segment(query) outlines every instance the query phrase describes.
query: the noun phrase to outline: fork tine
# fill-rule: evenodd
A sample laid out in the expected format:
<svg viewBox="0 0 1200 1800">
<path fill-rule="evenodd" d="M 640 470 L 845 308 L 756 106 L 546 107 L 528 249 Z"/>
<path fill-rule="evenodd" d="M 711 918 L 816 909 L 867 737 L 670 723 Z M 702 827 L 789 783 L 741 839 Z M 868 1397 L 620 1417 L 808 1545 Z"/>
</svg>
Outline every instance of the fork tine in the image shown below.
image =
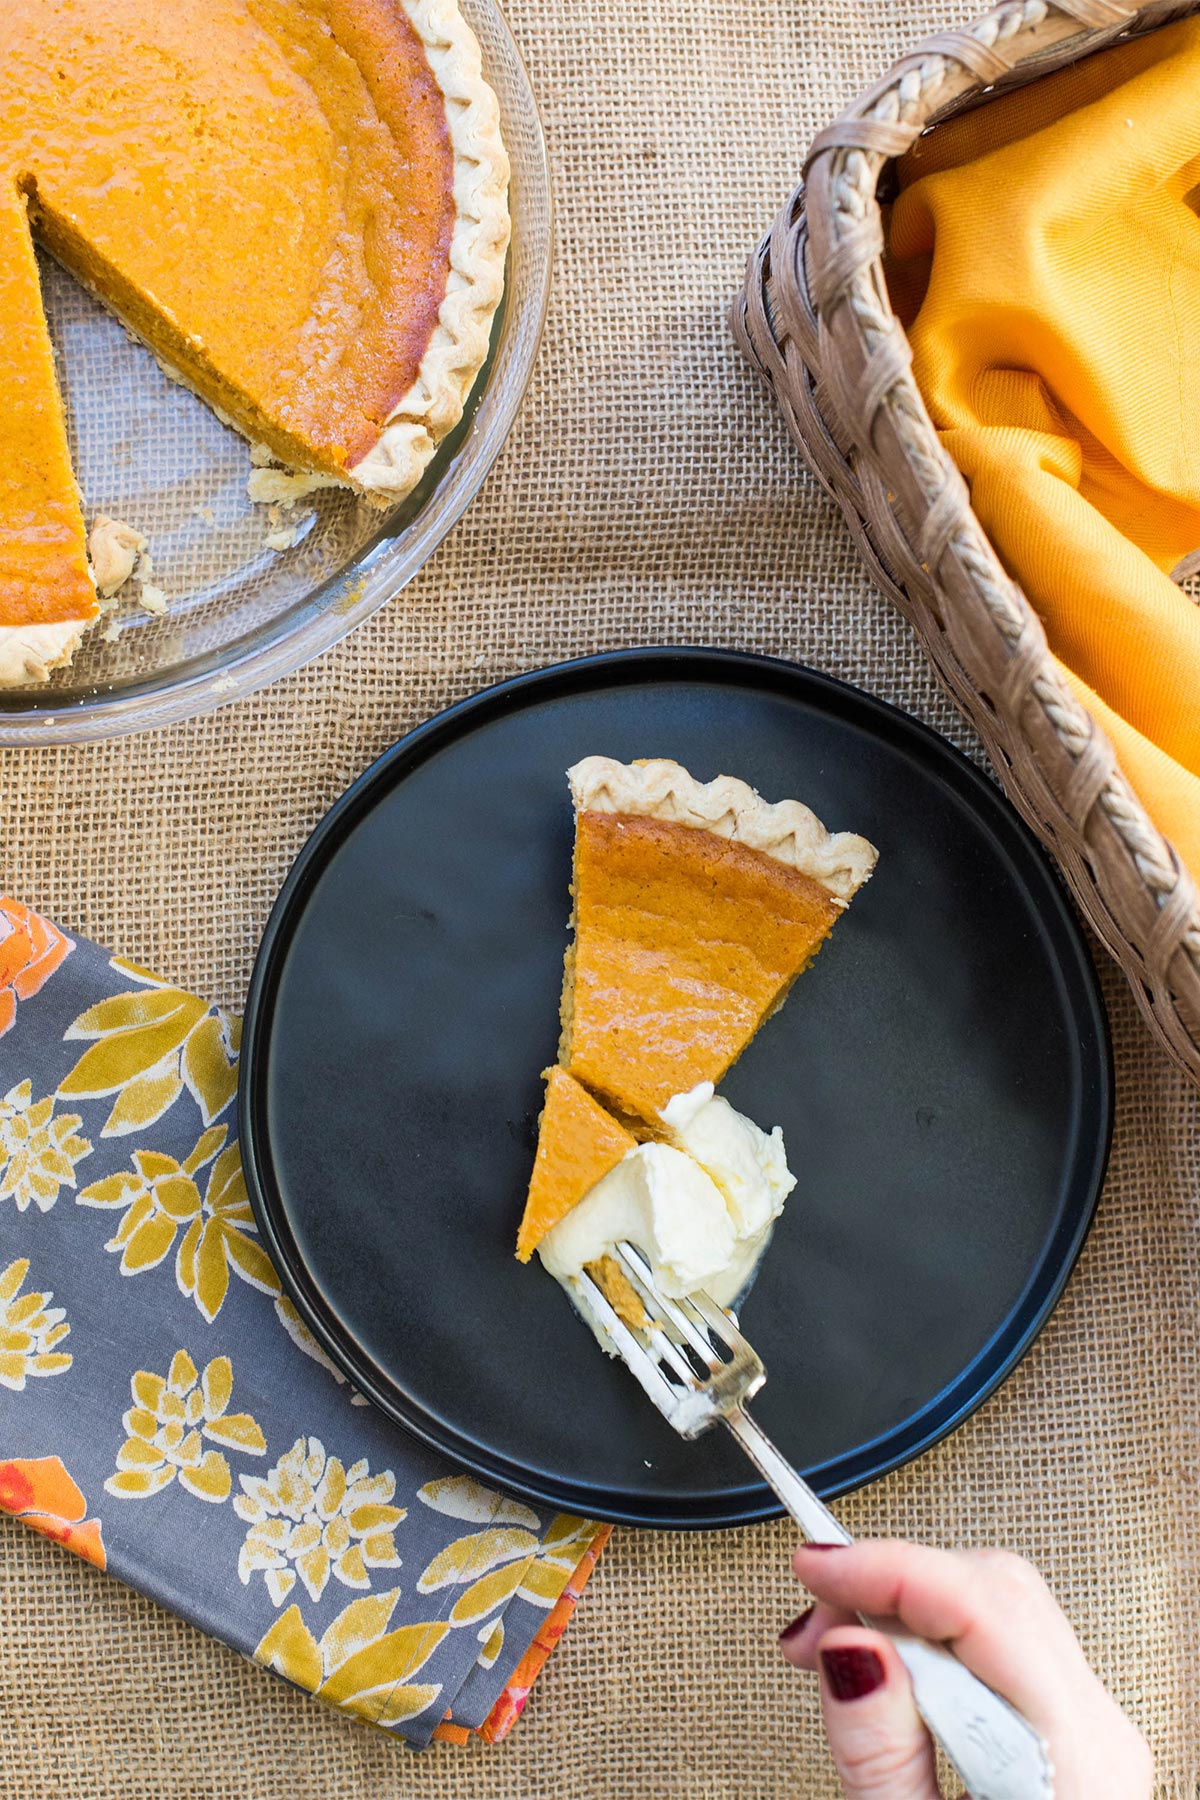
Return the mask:
<svg viewBox="0 0 1200 1800">
<path fill-rule="evenodd" d="M 702 1327 L 697 1325 L 684 1309 L 687 1302 L 681 1303 L 662 1294 L 655 1285 L 650 1267 L 638 1250 L 626 1241 L 615 1246 L 618 1261 L 633 1281 L 641 1297 L 653 1316 L 665 1318 L 692 1347 L 711 1369 L 717 1361 L 710 1338 Z"/>
<path fill-rule="evenodd" d="M 615 1348 L 654 1404 L 669 1417 L 677 1402 L 678 1391 L 662 1372 L 655 1360 L 615 1311 L 605 1295 L 585 1272 L 570 1278 L 571 1290 L 583 1314 Z"/>
<path fill-rule="evenodd" d="M 635 1283 L 640 1298 L 648 1302 L 647 1321 L 640 1329 L 646 1340 L 646 1345 L 641 1344 L 638 1330 L 627 1326 L 631 1339 L 642 1354 L 668 1364 L 681 1381 L 690 1386 L 696 1383 L 697 1373 L 663 1326 L 659 1315 L 663 1308 L 663 1299 L 654 1287 L 649 1269 L 639 1258 L 637 1267 L 628 1259 L 624 1259 L 628 1273 Z M 604 1293 L 585 1273 L 584 1278 L 594 1290 L 600 1305 L 615 1318 L 619 1319 Z"/>
<path fill-rule="evenodd" d="M 735 1355 L 754 1354 L 748 1341 L 744 1336 L 732 1315 L 722 1308 L 705 1291 L 698 1291 L 688 1297 L 686 1304 L 699 1313 L 706 1327 L 717 1335 Z"/>
<path fill-rule="evenodd" d="M 681 1435 L 694 1438 L 758 1391 L 766 1375 L 759 1358 L 719 1306 L 703 1293 L 676 1301 L 658 1292 L 650 1264 L 636 1247 L 622 1241 L 613 1251 L 643 1306 L 644 1323 L 634 1328 L 622 1319 L 599 1285 L 584 1271 L 566 1281 L 578 1308 L 605 1347 L 611 1349 L 625 1362 L 651 1401 Z M 726 1361 L 713 1341 L 713 1334 L 730 1354 Z"/>
<path fill-rule="evenodd" d="M 656 1325 L 646 1332 L 653 1353 L 670 1366 L 683 1383 L 690 1386 L 695 1384 L 697 1380 L 696 1372 L 688 1362 L 680 1348 L 660 1326 Z"/>
</svg>

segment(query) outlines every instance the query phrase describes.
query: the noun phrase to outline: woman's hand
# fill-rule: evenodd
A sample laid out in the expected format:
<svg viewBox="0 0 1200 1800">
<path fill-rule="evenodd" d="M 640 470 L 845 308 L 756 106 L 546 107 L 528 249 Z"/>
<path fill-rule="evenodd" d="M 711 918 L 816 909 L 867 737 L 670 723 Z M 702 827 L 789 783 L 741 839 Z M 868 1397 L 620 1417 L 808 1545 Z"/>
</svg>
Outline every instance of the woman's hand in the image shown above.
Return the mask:
<svg viewBox="0 0 1200 1800">
<path fill-rule="evenodd" d="M 854 1621 L 857 1612 L 899 1618 L 913 1634 L 949 1645 L 965 1665 L 1015 1706 L 1048 1742 L 1055 1771 L 1055 1800 L 1149 1800 L 1154 1776 L 1148 1745 L 1091 1672 L 1071 1627 L 1041 1577 L 1028 1563 L 1006 1551 L 944 1552 L 890 1540 L 830 1548 L 805 1546 L 792 1559 L 795 1571 L 817 1602 L 781 1634 L 782 1653 L 793 1666 L 819 1672 L 824 1719 L 835 1762 L 850 1800 L 939 1800 L 932 1743 L 916 1712 L 907 1674 L 889 1640 Z"/>
</svg>

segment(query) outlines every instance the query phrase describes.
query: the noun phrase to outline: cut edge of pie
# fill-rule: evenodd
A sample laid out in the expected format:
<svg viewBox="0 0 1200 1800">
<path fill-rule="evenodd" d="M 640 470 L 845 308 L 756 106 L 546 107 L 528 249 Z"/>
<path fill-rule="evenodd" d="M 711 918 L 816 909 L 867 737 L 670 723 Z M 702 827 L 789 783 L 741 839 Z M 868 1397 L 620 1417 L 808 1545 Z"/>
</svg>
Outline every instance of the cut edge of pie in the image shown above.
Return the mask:
<svg viewBox="0 0 1200 1800">
<path fill-rule="evenodd" d="M 546 1235 L 638 1146 L 633 1136 L 560 1065 L 542 1071 L 548 1087 L 539 1124 L 538 1145 L 517 1240 L 516 1260 L 527 1264 Z M 584 1268 L 625 1323 L 636 1328 L 645 1324 L 647 1318 L 636 1290 L 614 1257 L 606 1254 Z"/>
<path fill-rule="evenodd" d="M 542 1238 L 637 1145 L 632 1135 L 561 1066 L 556 1065 L 542 1072 L 547 1085 L 535 1160 L 517 1240 L 517 1260 L 528 1263 Z"/>
<path fill-rule="evenodd" d="M 434 327 L 411 385 L 382 421 L 378 438 L 362 457 L 343 471 L 306 467 L 304 460 L 268 447 L 272 459 L 310 474 L 310 486 L 348 486 L 382 509 L 395 504 L 417 485 L 445 435 L 460 421 L 469 394 L 489 352 L 492 323 L 503 292 L 510 223 L 508 202 L 509 160 L 501 139 L 499 101 L 483 75 L 479 43 L 454 0 L 400 0 L 401 8 L 420 41 L 443 98 L 453 166 L 452 193 L 455 215 L 450 240 L 446 286 Z M 101 617 L 101 610 L 94 592 L 86 615 L 49 621 L 0 625 L 0 689 L 38 684 L 72 660 L 84 633 Z M 204 388 L 200 364 L 190 373 L 121 310 L 112 308 L 126 329 L 144 343 L 169 377 L 192 391 L 255 447 L 254 434 L 221 408 Z M 69 273 L 107 306 L 73 258 L 61 258 Z M 25 193 L 25 203 L 36 218 L 40 207 L 35 195 Z M 55 254 L 52 232 L 39 232 L 39 239 Z M 57 393 L 61 424 L 62 396 Z"/>
<path fill-rule="evenodd" d="M 597 754 L 584 759 L 567 771 L 576 815 L 573 940 L 566 952 L 560 1010 L 559 1062 L 625 1121 L 639 1120 L 654 1133 L 662 1130 L 662 1109 L 601 1079 L 588 1054 L 577 1054 L 575 1026 L 580 935 L 580 821 L 591 814 L 657 822 L 725 840 L 752 854 L 749 863 L 762 856 L 790 871 L 811 894 L 819 892 L 826 917 L 814 925 L 811 945 L 792 963 L 767 1009 L 745 1028 L 731 1055 L 709 1067 L 698 1067 L 674 1092 L 685 1092 L 699 1080 L 718 1082 L 766 1017 L 777 1010 L 839 916 L 873 871 L 878 853 L 865 838 L 848 832 L 830 833 L 812 810 L 795 799 L 769 803 L 742 780 L 723 775 L 703 784 L 677 763 L 666 759 L 647 759 L 628 764 Z"/>
</svg>

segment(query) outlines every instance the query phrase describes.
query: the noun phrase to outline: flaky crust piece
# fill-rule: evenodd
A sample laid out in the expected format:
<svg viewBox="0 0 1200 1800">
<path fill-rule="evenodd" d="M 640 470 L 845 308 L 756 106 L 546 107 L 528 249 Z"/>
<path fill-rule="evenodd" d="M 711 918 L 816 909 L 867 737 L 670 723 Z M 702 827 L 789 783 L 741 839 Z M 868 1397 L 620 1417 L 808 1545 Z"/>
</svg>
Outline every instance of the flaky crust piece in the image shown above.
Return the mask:
<svg viewBox="0 0 1200 1800">
<path fill-rule="evenodd" d="M 0 626 L 0 689 L 44 683 L 54 669 L 69 663 L 82 636 L 96 620 L 88 619 L 8 627 Z"/>
</svg>

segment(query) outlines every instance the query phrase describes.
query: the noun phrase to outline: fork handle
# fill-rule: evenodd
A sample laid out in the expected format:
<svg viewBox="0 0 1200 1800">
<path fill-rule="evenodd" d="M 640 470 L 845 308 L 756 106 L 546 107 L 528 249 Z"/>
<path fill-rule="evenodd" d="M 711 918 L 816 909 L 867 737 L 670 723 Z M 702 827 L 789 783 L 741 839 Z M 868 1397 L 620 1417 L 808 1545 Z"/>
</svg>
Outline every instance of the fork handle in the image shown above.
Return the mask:
<svg viewBox="0 0 1200 1800">
<path fill-rule="evenodd" d="M 1053 1780 L 1047 1745 L 1022 1716 L 962 1664 L 947 1647 L 912 1636 L 895 1620 L 876 1620 L 861 1614 L 864 1623 L 888 1636 L 909 1673 L 918 1710 L 973 1800 L 1053 1800 Z M 810 1542 L 843 1546 L 853 1543 L 852 1537 L 741 1407 L 724 1412 L 724 1422 Z"/>
</svg>

